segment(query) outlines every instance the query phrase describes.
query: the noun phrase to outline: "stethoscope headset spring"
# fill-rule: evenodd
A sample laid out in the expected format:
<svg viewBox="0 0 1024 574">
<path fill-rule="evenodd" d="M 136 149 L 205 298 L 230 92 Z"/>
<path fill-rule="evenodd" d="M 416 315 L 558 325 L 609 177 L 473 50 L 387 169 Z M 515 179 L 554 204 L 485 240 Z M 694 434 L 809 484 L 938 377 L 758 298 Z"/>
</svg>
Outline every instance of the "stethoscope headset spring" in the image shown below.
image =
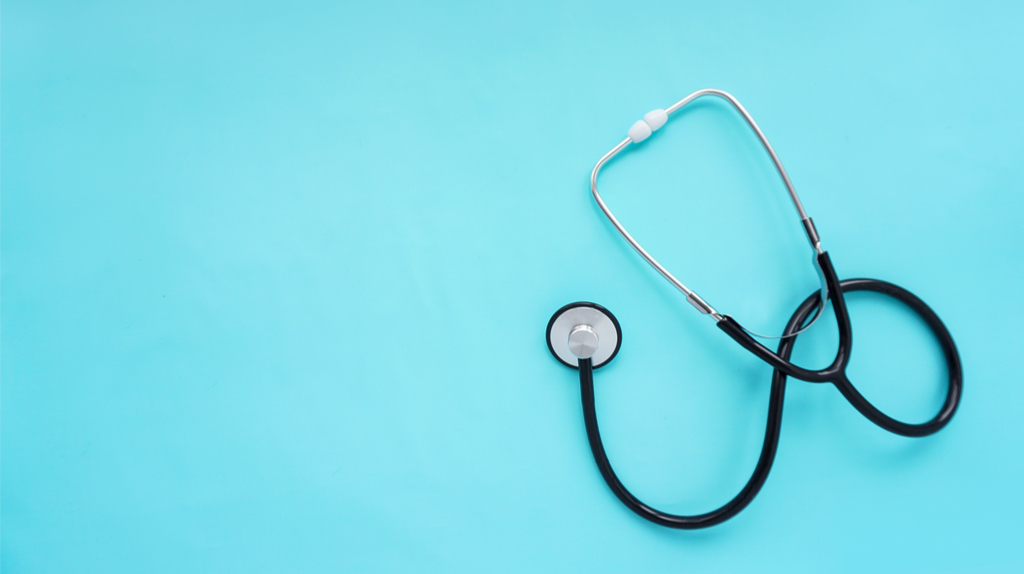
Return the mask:
<svg viewBox="0 0 1024 574">
<path fill-rule="evenodd" d="M 954 416 L 961 398 L 963 373 L 959 355 L 951 334 L 934 311 L 914 294 L 894 284 L 874 279 L 850 279 L 840 281 L 811 219 L 807 215 L 785 170 L 768 140 L 751 116 L 733 96 L 721 90 L 705 89 L 693 93 L 666 109 L 649 112 L 631 127 L 627 137 L 598 161 L 591 174 L 591 192 L 600 209 L 624 239 L 667 280 L 685 295 L 687 301 L 703 314 L 714 319 L 718 327 L 743 347 L 774 368 L 765 435 L 760 455 L 751 477 L 737 495 L 718 509 L 703 514 L 687 516 L 663 512 L 646 505 L 632 494 L 617 477 L 604 449 L 597 421 L 593 375 L 594 370 L 608 364 L 618 354 L 622 341 L 621 326 L 611 312 L 596 303 L 579 302 L 566 305 L 555 312 L 548 324 L 546 335 L 549 349 L 556 359 L 567 366 L 578 369 L 585 428 L 594 459 L 603 478 L 617 498 L 639 516 L 658 524 L 676 529 L 700 529 L 720 524 L 743 510 L 756 496 L 765 482 L 773 464 L 778 445 L 787 376 L 813 383 L 831 383 L 864 417 L 889 432 L 910 437 L 923 437 L 941 430 Z M 723 98 L 737 110 L 756 135 L 773 162 L 795 206 L 814 252 L 814 263 L 822 281 L 822 288 L 799 305 L 780 336 L 769 337 L 750 332 L 729 315 L 720 313 L 676 278 L 639 245 L 614 216 L 597 191 L 597 178 L 602 167 L 630 144 L 640 143 L 665 124 L 671 114 L 704 95 Z M 945 359 L 949 380 L 946 397 L 938 413 L 927 422 L 916 424 L 901 422 L 883 413 L 860 394 L 845 374 L 852 350 L 852 331 L 844 294 L 858 291 L 869 291 L 890 297 L 902 303 L 920 317 L 937 338 Z M 832 364 L 823 369 L 810 370 L 795 365 L 789 361 L 797 337 L 820 317 L 830 299 L 839 330 L 838 350 Z M 777 351 L 772 351 L 752 337 L 780 339 Z"/>
</svg>

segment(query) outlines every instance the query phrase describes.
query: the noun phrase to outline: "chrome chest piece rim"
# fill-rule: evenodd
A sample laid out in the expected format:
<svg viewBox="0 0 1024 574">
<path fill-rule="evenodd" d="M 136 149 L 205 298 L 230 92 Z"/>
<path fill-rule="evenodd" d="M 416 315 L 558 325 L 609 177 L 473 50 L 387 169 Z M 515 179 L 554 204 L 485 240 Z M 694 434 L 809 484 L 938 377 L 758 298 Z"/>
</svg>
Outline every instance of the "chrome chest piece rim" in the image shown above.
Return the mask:
<svg viewBox="0 0 1024 574">
<path fill-rule="evenodd" d="M 685 295 L 687 301 L 702 313 L 720 321 L 724 317 L 696 293 L 681 282 L 647 252 L 628 232 L 613 214 L 598 192 L 597 179 L 602 167 L 630 144 L 637 144 L 645 140 L 666 123 L 670 115 L 702 96 L 714 96 L 725 100 L 737 110 L 755 134 L 770 157 L 786 188 L 797 211 L 806 234 L 815 254 L 813 262 L 821 282 L 820 306 L 814 318 L 801 329 L 791 334 L 780 336 L 762 335 L 744 328 L 749 334 L 768 339 L 778 339 L 796 336 L 811 327 L 822 314 L 829 294 L 816 256 L 824 252 L 818 234 L 811 218 L 807 215 L 783 165 L 766 137 L 754 120 L 737 99 L 725 91 L 714 89 L 702 89 L 691 94 L 664 110 L 652 110 L 628 130 L 628 137 L 603 156 L 593 168 L 590 181 L 593 197 L 604 214 L 620 234 L 642 258 L 652 266 L 668 281 Z"/>
<path fill-rule="evenodd" d="M 598 304 L 587 302 L 576 302 L 564 306 L 554 313 L 547 326 L 546 336 L 549 349 L 556 359 L 567 366 L 577 368 L 580 359 L 591 359 L 593 369 L 600 367 L 611 361 L 617 354 L 621 345 L 621 329 L 617 320 L 611 312 Z"/>
</svg>

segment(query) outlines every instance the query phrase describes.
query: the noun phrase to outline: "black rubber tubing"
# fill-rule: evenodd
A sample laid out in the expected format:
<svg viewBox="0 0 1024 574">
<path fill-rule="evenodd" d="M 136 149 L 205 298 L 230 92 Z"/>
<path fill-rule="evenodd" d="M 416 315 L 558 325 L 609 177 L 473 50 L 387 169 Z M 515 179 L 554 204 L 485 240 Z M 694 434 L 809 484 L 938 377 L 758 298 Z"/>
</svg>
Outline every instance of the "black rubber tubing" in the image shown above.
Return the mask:
<svg viewBox="0 0 1024 574">
<path fill-rule="evenodd" d="M 818 264 L 826 280 L 829 296 L 832 302 L 839 333 L 839 343 L 836 355 L 831 365 L 821 370 L 809 370 L 793 364 L 787 359 L 773 352 L 757 341 L 734 319 L 726 314 L 716 325 L 742 346 L 774 368 L 782 371 L 789 376 L 805 381 L 819 383 L 832 381 L 836 378 L 842 376 L 850 357 L 850 352 L 852 345 L 852 329 L 844 298 L 841 292 L 840 282 L 827 252 L 817 255 Z"/>
<path fill-rule="evenodd" d="M 750 503 L 764 485 L 774 460 L 780 435 L 787 374 L 776 368 L 773 374 L 765 436 L 760 456 L 750 479 L 736 496 L 718 509 L 699 515 L 684 516 L 662 512 L 645 504 L 633 495 L 618 479 L 604 449 L 597 422 L 592 366 L 589 359 L 580 359 L 579 366 L 583 412 L 589 444 L 602 477 L 619 500 L 638 515 L 659 525 L 679 529 L 702 529 L 719 524 L 736 515 Z M 842 370 L 831 381 L 855 408 L 880 427 L 900 435 L 918 437 L 935 433 L 949 423 L 958 406 L 962 392 L 962 369 L 958 352 L 952 337 L 936 314 L 921 300 L 905 289 L 884 281 L 869 279 L 851 279 L 830 285 L 830 293 L 872 291 L 895 298 L 908 306 L 923 319 L 939 340 L 946 360 L 949 377 L 949 386 L 946 399 L 938 414 L 926 423 L 910 424 L 895 420 L 878 410 L 855 389 L 843 372 L 849 357 L 850 333 L 844 298 L 834 297 L 833 306 L 838 301 L 846 318 L 847 343 L 845 360 L 840 361 L 843 352 L 841 324 L 841 348 L 834 365 L 842 362 Z M 821 302 L 816 292 L 810 296 L 799 306 L 787 325 L 784 334 L 788 335 L 796 332 Z M 795 335 L 781 340 L 776 357 L 788 364 L 796 339 Z"/>
<path fill-rule="evenodd" d="M 948 375 L 948 389 L 943 405 L 933 418 L 923 423 L 913 424 L 899 421 L 883 413 L 860 394 L 846 376 L 845 367 L 829 379 L 850 403 L 864 416 L 885 430 L 908 437 L 921 437 L 935 433 L 948 424 L 958 408 L 962 394 L 963 374 L 960 357 L 953 338 L 939 317 L 926 303 L 909 291 L 891 283 L 879 280 L 862 278 L 845 280 L 839 284 L 843 293 L 859 291 L 870 291 L 891 297 L 904 304 L 923 319 L 940 344 L 946 363 Z M 787 325 L 784 334 L 794 333 L 815 311 L 821 302 L 815 293 L 809 297 L 799 306 Z M 797 335 L 783 339 L 779 347 L 779 356 L 788 363 Z M 773 382 L 779 379 L 785 380 L 786 374 L 777 368 L 773 376 Z M 843 297 L 832 298 L 834 306 Z M 845 355 L 849 358 L 849 349 Z"/>
<path fill-rule="evenodd" d="M 601 475 L 616 496 L 629 508 L 642 517 L 660 525 L 680 529 L 700 529 L 716 525 L 734 516 L 746 507 L 758 493 L 766 480 L 774 460 L 780 435 L 785 387 L 785 377 L 773 379 L 770 395 L 768 418 L 764 441 L 759 459 L 751 477 L 743 488 L 735 497 L 720 508 L 704 514 L 689 516 L 669 514 L 650 507 L 635 497 L 620 481 L 613 470 L 601 441 L 596 414 L 593 381 L 593 372 L 590 359 L 580 359 L 579 368 L 584 419 L 589 443 Z"/>
</svg>

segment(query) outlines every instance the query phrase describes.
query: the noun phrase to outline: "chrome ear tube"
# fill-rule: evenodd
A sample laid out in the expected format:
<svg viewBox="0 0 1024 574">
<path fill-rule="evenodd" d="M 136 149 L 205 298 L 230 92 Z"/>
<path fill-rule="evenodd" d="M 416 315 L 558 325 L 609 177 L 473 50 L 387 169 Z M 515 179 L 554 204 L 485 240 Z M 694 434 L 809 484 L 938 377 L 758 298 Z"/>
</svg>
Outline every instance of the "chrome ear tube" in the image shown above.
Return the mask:
<svg viewBox="0 0 1024 574">
<path fill-rule="evenodd" d="M 599 159 L 591 173 L 590 184 L 592 194 L 597 204 L 609 221 L 632 248 L 668 281 L 686 296 L 686 300 L 703 314 L 709 315 L 717 321 L 724 317 L 696 293 L 680 281 L 643 248 L 616 218 L 598 191 L 598 175 L 604 166 L 630 144 L 637 144 L 645 140 L 664 125 L 672 114 L 681 110 L 688 104 L 702 97 L 713 96 L 725 100 L 739 113 L 757 137 L 772 161 L 797 211 L 808 239 L 816 255 L 823 253 L 819 236 L 811 218 L 807 215 L 796 191 L 785 169 L 767 138 L 747 110 L 729 93 L 715 89 L 703 89 L 691 94 L 664 110 L 655 110 L 645 115 L 643 120 L 638 120 L 630 129 L 626 138 Z M 818 320 L 823 304 L 814 318 L 800 330 L 788 336 L 794 336 L 811 327 Z M 827 286 L 822 279 L 821 301 L 825 302 L 828 297 Z M 817 269 L 818 275 L 823 276 L 816 257 L 811 262 Z M 753 335 L 771 339 L 782 337 L 759 335 L 748 330 Z M 649 118 L 655 123 L 648 123 Z"/>
</svg>

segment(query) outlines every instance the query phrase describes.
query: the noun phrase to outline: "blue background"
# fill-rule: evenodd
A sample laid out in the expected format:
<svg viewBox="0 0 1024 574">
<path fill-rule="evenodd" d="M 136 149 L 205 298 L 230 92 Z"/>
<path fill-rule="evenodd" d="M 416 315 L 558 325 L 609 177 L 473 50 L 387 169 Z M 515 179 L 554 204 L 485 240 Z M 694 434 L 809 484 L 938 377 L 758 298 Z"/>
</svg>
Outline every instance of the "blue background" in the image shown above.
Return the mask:
<svg viewBox="0 0 1024 574">
<path fill-rule="evenodd" d="M 367 3 L 63 3 L 5 1 L 2 24 L 2 565 L 4 572 L 625 571 L 1021 572 L 1024 387 L 1019 370 L 1024 280 L 1023 12 L 1019 3 L 693 3 L 667 2 Z M 963 403 L 951 426 L 929 439 L 906 439 L 875 428 L 828 386 L 790 382 L 777 462 L 760 496 L 738 517 L 709 531 L 677 532 L 646 523 L 616 501 L 596 471 L 584 434 L 576 373 L 555 362 L 544 345 L 544 326 L 555 308 L 581 298 L 604 304 L 619 317 L 625 337 L 620 355 L 597 378 L 598 410 L 609 454 L 624 481 L 644 500 L 668 511 L 698 514 L 723 504 L 745 483 L 760 450 L 771 372 L 698 314 L 620 240 L 589 197 L 588 172 L 637 118 L 705 86 L 726 89 L 743 101 L 777 148 L 842 277 L 880 277 L 911 289 L 935 308 L 957 339 L 966 373 Z M 638 150 L 622 155 L 601 176 L 605 199 L 648 250 L 712 304 L 755 329 L 776 332 L 817 281 L 798 219 L 766 156 L 734 111 L 714 101 L 687 108 Z M 862 294 L 849 297 L 856 338 L 850 376 L 867 397 L 896 417 L 923 422 L 941 405 L 946 375 L 937 345 L 914 315 L 884 299 Z M 822 367 L 835 351 L 834 319 L 799 339 L 797 360 Z"/>
</svg>

